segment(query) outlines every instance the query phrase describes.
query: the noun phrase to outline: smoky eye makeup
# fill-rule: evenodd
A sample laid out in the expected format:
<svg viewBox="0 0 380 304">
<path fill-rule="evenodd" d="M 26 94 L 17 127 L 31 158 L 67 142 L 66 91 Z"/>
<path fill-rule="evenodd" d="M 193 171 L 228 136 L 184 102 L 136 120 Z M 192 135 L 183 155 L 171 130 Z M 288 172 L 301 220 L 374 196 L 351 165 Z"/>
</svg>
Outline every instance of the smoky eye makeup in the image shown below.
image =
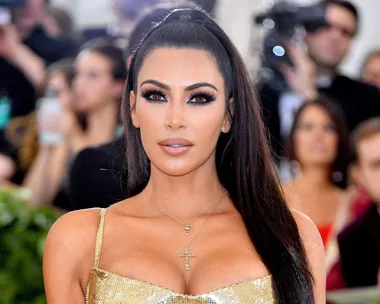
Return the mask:
<svg viewBox="0 0 380 304">
<path fill-rule="evenodd" d="M 167 100 L 166 96 L 164 93 L 157 89 L 148 89 L 146 90 L 142 90 L 141 95 L 141 97 L 145 99 L 147 102 L 158 103 L 166 102 Z"/>
<path fill-rule="evenodd" d="M 198 92 L 192 93 L 189 99 L 188 103 L 192 105 L 200 106 L 208 104 L 216 100 L 216 97 L 208 92 L 204 91 L 200 91 Z"/>
<path fill-rule="evenodd" d="M 216 100 L 216 96 L 208 92 L 204 91 L 200 91 L 192 93 L 191 93 L 186 102 L 191 105 L 200 106 L 208 104 Z M 141 91 L 141 97 L 145 99 L 147 102 L 156 103 L 160 103 L 167 102 L 167 97 L 164 92 L 158 89 L 146 89 Z"/>
</svg>

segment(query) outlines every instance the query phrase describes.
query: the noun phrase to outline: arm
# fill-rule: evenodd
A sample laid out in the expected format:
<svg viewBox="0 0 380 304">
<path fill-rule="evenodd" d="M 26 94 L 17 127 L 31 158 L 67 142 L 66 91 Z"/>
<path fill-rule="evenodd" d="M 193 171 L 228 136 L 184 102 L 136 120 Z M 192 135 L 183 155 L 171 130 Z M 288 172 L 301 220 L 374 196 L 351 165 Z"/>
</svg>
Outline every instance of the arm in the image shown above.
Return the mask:
<svg viewBox="0 0 380 304">
<path fill-rule="evenodd" d="M 44 80 L 46 76 L 45 65 L 44 61 L 20 41 L 20 39 L 16 30 L 11 24 L 0 27 L 0 56 L 5 58 L 9 62 L 21 70 L 34 87 L 38 88 L 42 85 Z"/>
<path fill-rule="evenodd" d="M 315 225 L 308 217 L 301 213 L 297 211 L 293 211 L 293 215 L 297 223 L 298 227 L 306 252 L 310 267 L 314 280 L 314 290 L 315 304 L 326 304 L 326 283 L 325 262 L 324 247 L 319 233 Z"/>
<path fill-rule="evenodd" d="M 60 145 L 51 147 L 49 146 L 42 146 L 30 170 L 24 180 L 24 186 L 31 191 L 31 203 L 37 205 L 42 205 L 51 204 L 58 192 L 62 184 L 67 168 L 67 162 L 69 151 L 69 147 L 64 143 Z"/>
<path fill-rule="evenodd" d="M 94 258 L 93 253 L 95 249 L 96 228 L 98 223 L 99 214 L 99 210 L 88 210 L 84 211 L 78 211 L 67 214 L 57 221 L 50 230 L 46 242 L 43 263 L 43 271 L 46 294 L 48 304 L 65 304 L 67 303 L 80 304 L 85 304 L 85 291 L 87 282 L 92 266 Z"/>
</svg>

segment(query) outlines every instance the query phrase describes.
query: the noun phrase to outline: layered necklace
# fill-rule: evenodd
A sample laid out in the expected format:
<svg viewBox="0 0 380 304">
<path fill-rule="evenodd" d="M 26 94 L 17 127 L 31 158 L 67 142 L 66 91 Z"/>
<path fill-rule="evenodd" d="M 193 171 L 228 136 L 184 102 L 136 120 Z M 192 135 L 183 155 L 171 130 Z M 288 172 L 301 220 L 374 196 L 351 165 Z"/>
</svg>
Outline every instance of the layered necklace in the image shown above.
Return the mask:
<svg viewBox="0 0 380 304">
<path fill-rule="evenodd" d="M 211 214 L 213 214 L 216 209 L 222 201 L 227 192 L 225 191 L 221 197 L 213 204 L 207 209 L 203 212 L 194 217 L 193 219 L 186 223 L 177 219 L 161 209 L 154 199 L 150 196 L 149 197 L 150 199 L 155 205 L 160 212 L 170 218 L 183 226 L 182 230 L 187 238 L 193 230 L 193 223 L 202 216 L 208 213 L 208 215 L 203 224 L 199 230 L 195 235 L 191 242 L 186 245 L 182 244 L 184 247 L 184 251 L 176 256 L 184 260 L 185 271 L 190 271 L 190 258 L 195 258 L 196 256 L 192 251 L 191 253 L 190 247 L 194 242 L 197 237 L 202 230 L 205 225 Z M 178 237 L 176 231 L 175 233 Z"/>
</svg>

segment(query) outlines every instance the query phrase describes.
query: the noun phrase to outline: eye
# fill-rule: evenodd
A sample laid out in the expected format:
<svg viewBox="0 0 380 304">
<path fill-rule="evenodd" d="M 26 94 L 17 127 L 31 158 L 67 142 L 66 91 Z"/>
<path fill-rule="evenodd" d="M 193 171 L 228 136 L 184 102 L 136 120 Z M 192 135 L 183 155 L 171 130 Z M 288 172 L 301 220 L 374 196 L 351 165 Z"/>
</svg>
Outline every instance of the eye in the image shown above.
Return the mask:
<svg viewBox="0 0 380 304">
<path fill-rule="evenodd" d="M 198 93 L 192 94 L 188 103 L 190 104 L 201 105 L 207 104 L 215 100 L 216 99 L 215 96 L 212 95 L 206 92 L 200 92 Z"/>
<path fill-rule="evenodd" d="M 337 129 L 336 131 L 336 126 L 333 124 L 329 124 L 324 126 L 324 130 L 328 132 L 336 133 Z"/>
<path fill-rule="evenodd" d="M 149 102 L 156 102 L 158 103 L 162 102 L 166 102 L 166 98 L 164 94 L 158 90 L 147 90 L 149 91 L 142 92 L 141 95 L 144 98 Z"/>
<path fill-rule="evenodd" d="M 304 123 L 299 123 L 297 127 L 298 129 L 302 130 L 309 131 L 313 129 L 313 125 L 312 124 L 307 122 L 302 122 Z"/>
</svg>

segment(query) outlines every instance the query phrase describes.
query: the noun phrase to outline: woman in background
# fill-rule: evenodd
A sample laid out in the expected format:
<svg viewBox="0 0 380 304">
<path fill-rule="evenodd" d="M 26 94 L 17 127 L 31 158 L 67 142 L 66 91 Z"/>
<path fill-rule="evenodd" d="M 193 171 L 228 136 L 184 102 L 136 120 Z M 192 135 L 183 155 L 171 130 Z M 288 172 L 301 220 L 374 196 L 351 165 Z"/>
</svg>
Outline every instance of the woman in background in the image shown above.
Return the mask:
<svg viewBox="0 0 380 304">
<path fill-rule="evenodd" d="M 343 182 L 344 174 L 346 170 L 349 153 L 347 128 L 343 114 L 337 105 L 325 99 L 316 102 L 306 103 L 297 113 L 289 139 L 288 154 L 294 178 L 290 183 L 283 186 L 289 207 L 300 211 L 308 215 L 318 228 L 325 245 L 328 243 L 338 210 L 345 197 L 344 191 L 335 184 Z"/>
<path fill-rule="evenodd" d="M 39 205 L 50 204 L 64 186 L 66 177 L 72 160 L 78 152 L 87 147 L 92 147 L 107 143 L 114 139 L 120 131 L 120 120 L 119 115 L 120 99 L 126 74 L 122 51 L 116 47 L 98 42 L 94 45 L 90 44 L 81 51 L 75 60 L 75 76 L 73 80 L 73 101 L 67 105 L 63 105 L 64 110 L 59 121 L 55 122 L 61 125 L 62 141 L 54 145 L 42 145 L 32 167 L 23 184 L 31 191 L 31 203 Z M 66 192 L 66 199 L 70 195 Z M 82 119 L 78 120 L 78 114 Z M 68 205 L 64 209 L 70 209 Z"/>
</svg>

